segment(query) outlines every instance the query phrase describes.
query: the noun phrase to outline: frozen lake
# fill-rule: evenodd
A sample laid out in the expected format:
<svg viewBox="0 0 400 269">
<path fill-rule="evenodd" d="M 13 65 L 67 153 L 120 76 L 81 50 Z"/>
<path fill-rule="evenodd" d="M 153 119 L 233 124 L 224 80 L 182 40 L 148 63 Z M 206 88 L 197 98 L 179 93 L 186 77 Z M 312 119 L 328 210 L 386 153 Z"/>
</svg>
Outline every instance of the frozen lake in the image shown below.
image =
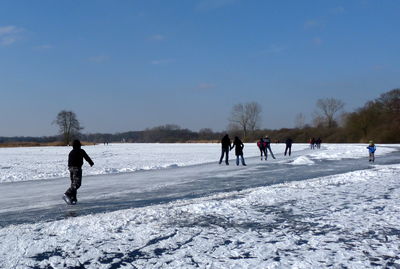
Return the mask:
<svg viewBox="0 0 400 269">
<path fill-rule="evenodd" d="M 277 160 L 259 161 L 256 145 L 246 145 L 247 167 L 236 166 L 232 160 L 230 166 L 217 165 L 221 147 L 216 144 L 187 145 L 179 144 L 172 145 L 156 144 L 128 145 L 126 149 L 121 145 L 84 147 L 97 166 L 105 164 L 118 169 L 131 168 L 137 172 L 114 171 L 110 174 L 98 167 L 94 175 L 88 176 L 90 167 L 84 167 L 83 185 L 79 191 L 79 205 L 71 207 L 64 204 L 60 197 L 67 187 L 69 179 L 60 177 L 15 179 L 0 184 L 0 266 L 6 268 L 184 268 L 293 268 L 350 267 L 354 268 L 400 266 L 399 250 L 400 198 L 400 149 L 399 145 L 378 145 L 376 164 L 368 163 L 366 145 L 354 144 L 327 144 L 320 150 L 310 150 L 307 145 L 295 145 L 291 158 L 283 156 L 284 145 L 272 145 Z M 69 149 L 18 148 L 25 156 L 8 151 L 11 160 L 40 161 L 43 171 L 49 168 L 52 158 L 64 162 Z M 137 154 L 127 155 L 139 149 L 153 155 L 152 146 L 165 146 L 156 162 L 153 157 L 142 157 L 144 161 L 138 166 Z M 11 165 L 7 172 L 17 174 L 12 162 L 1 154 L 1 165 Z M 109 155 L 117 157 L 128 155 L 132 157 L 132 162 L 122 157 L 120 162 L 110 162 Z M 199 162 L 193 156 L 196 150 L 200 153 Z M 26 170 L 33 175 L 33 165 Z M 152 169 L 144 168 L 145 163 Z"/>
</svg>

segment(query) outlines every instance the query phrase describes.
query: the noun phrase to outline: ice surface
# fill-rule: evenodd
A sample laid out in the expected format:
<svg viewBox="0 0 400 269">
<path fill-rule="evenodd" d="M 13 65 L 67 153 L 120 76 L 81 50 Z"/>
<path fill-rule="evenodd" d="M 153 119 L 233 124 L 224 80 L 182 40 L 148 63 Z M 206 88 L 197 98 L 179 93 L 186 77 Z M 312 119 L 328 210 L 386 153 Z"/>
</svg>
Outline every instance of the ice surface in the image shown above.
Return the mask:
<svg viewBox="0 0 400 269">
<path fill-rule="evenodd" d="M 40 268 L 62 268 L 83 266 L 87 268 L 152 268 L 337 268 L 345 267 L 356 268 L 390 267 L 400 263 L 399 251 L 400 245 L 400 208 L 399 204 L 400 194 L 400 165 L 387 165 L 368 170 L 363 170 L 338 175 L 251 189 L 245 191 L 226 193 L 198 199 L 179 201 L 166 204 L 74 218 L 51 222 L 12 226 L 0 229 L 0 268 L 26 268 L 30 266 Z"/>
<path fill-rule="evenodd" d="M 257 161 L 258 165 L 243 167 L 214 165 L 220 172 L 212 179 L 217 184 L 229 184 L 233 178 L 242 180 L 243 184 L 257 181 L 252 176 L 273 173 L 272 168 L 280 169 L 286 165 L 286 170 L 301 168 L 305 159 L 314 163 L 303 167 L 309 170 L 330 169 L 335 173 L 337 161 L 347 159 L 346 163 L 354 163 L 354 171 L 299 181 L 293 181 L 237 191 L 224 192 L 200 198 L 179 200 L 161 204 L 77 217 L 74 208 L 65 206 L 66 219 L 8 226 L 0 229 L 0 268 L 213 268 L 400 268 L 400 163 L 387 165 L 378 164 L 385 154 L 398 150 L 398 145 L 378 147 L 377 164 L 360 169 L 360 163 L 368 163 L 365 145 L 326 145 L 320 150 L 301 150 L 289 158 L 283 158 L 284 145 L 272 145 L 278 160 L 263 162 L 255 158 L 248 163 Z M 185 184 L 201 185 L 210 181 L 202 181 L 204 166 L 169 169 L 181 174 L 174 183 L 147 177 L 161 174 L 147 172 L 135 175 L 139 180 L 134 182 L 138 192 L 149 187 L 147 181 L 165 186 L 172 183 L 178 186 Z M 12 188 L 25 187 L 47 191 L 54 186 L 52 179 L 38 182 L 31 181 L 0 184 L 0 196 L 7 197 L 4 191 L 12 192 Z M 7 163 L 1 163 L 1 167 L 16 165 L 9 159 L 31 162 L 49 153 L 37 152 L 26 159 L 14 155 L 15 159 L 1 155 L 1 160 L 7 159 Z M 194 172 L 199 175 L 194 182 L 184 182 L 185 174 L 190 175 Z M 129 176 L 120 175 L 121 182 L 109 182 L 110 186 L 129 182 Z M 91 190 L 90 181 L 95 182 L 96 177 L 84 182 L 84 190 L 89 194 Z M 219 156 L 219 146 L 212 154 L 214 163 Z M 34 204 L 34 197 L 27 197 L 27 201 Z M 90 156 L 96 153 L 90 151 L 91 147 L 86 147 Z M 299 165 L 292 165 L 295 160 L 302 160 Z M 102 180 L 112 176 L 101 176 Z"/>
<path fill-rule="evenodd" d="M 218 161 L 220 156 L 220 144 L 131 144 L 116 144 L 89 146 L 83 147 L 96 164 L 92 168 L 85 163 L 83 168 L 85 175 L 95 175 L 114 174 L 172 167 L 185 166 Z M 30 148 L 0 148 L 0 183 L 55 178 L 68 177 L 67 160 L 70 147 L 32 147 Z M 293 144 L 292 152 L 307 149 L 306 155 L 308 159 L 330 159 L 359 158 L 367 155 L 366 144 L 324 144 L 320 150 L 309 150 L 308 144 Z M 259 151 L 255 143 L 245 143 L 244 158 L 259 156 Z M 285 144 L 271 144 L 273 152 L 279 157 L 283 155 Z M 394 148 L 388 147 L 381 147 L 377 145 L 377 156 L 391 152 Z M 235 158 L 233 150 L 230 154 L 230 160 Z"/>
<path fill-rule="evenodd" d="M 116 144 L 88 146 L 83 147 L 96 164 L 90 168 L 86 162 L 83 167 L 85 175 L 114 174 L 172 167 L 183 166 L 212 162 L 218 160 L 220 155 L 220 144 L 127 144 Z M 70 174 L 67 169 L 67 164 L 68 154 L 71 149 L 70 147 L 32 147 L 30 148 L 0 148 L 0 182 L 9 182 L 66 177 Z M 246 144 L 244 153 L 246 157 L 256 156 L 260 153 L 257 148 L 250 144 Z M 231 158 L 235 153 L 231 150 Z M 302 149 L 305 146 L 299 146 L 298 149 Z"/>
</svg>

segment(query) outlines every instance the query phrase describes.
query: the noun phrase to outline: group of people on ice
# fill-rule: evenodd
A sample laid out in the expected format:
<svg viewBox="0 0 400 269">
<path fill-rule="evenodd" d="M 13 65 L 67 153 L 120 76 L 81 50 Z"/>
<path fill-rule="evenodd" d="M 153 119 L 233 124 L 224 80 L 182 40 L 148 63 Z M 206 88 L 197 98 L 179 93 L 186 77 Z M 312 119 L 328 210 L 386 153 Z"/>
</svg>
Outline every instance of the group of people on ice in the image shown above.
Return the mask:
<svg viewBox="0 0 400 269">
<path fill-rule="evenodd" d="M 231 141 L 228 134 L 225 134 L 221 141 L 222 150 L 221 151 L 221 156 L 219 162 L 221 164 L 225 156 L 225 161 L 226 165 L 229 165 L 229 152 L 235 147 L 236 163 L 238 166 L 241 159 L 242 165 L 246 166 L 245 161 L 243 155 L 243 150 L 244 146 L 243 142 L 236 135 L 233 142 L 233 145 Z M 274 160 L 276 159 L 272 151 L 271 146 L 271 140 L 268 135 L 261 139 L 256 143 L 260 151 L 261 156 L 261 160 L 263 160 L 263 156 L 267 161 L 268 157 L 268 150 Z M 291 149 L 293 141 L 290 137 L 285 141 L 286 147 L 284 155 L 291 155 Z"/>
<path fill-rule="evenodd" d="M 235 148 L 236 162 L 237 165 L 239 165 L 239 158 L 241 158 L 242 165 L 246 166 L 245 161 L 243 155 L 243 150 L 244 146 L 243 142 L 236 135 L 232 144 L 228 134 L 227 134 L 221 139 L 222 150 L 220 159 L 219 164 L 221 164 L 223 160 L 223 159 L 225 155 L 225 161 L 226 165 L 229 165 L 229 152 L 234 148 Z"/>
<path fill-rule="evenodd" d="M 243 155 L 243 151 L 244 145 L 240 139 L 236 135 L 233 144 L 232 144 L 228 134 L 225 134 L 221 141 L 222 149 L 221 156 L 219 162 L 221 164 L 225 156 L 225 161 L 226 165 L 229 165 L 229 152 L 235 147 L 236 164 L 239 165 L 239 158 L 241 159 L 242 165 L 246 166 L 245 161 Z M 271 140 L 267 134 L 264 138 L 262 137 L 257 141 L 257 145 L 260 151 L 261 159 L 262 161 L 263 159 L 268 160 L 268 151 L 273 159 L 276 159 L 272 151 L 271 146 Z M 310 149 L 320 149 L 322 141 L 321 137 L 316 139 L 313 137 L 309 139 Z M 374 144 L 371 140 L 367 148 L 369 151 L 369 162 L 374 162 L 375 158 L 374 154 L 376 150 L 376 146 Z M 292 138 L 287 138 L 285 142 L 286 146 L 284 153 L 284 156 L 291 155 L 291 149 L 293 142 Z"/>
<path fill-rule="evenodd" d="M 310 148 L 313 149 L 320 149 L 321 144 L 322 142 L 321 138 L 314 139 L 316 138 L 313 137 L 309 139 Z"/>
</svg>

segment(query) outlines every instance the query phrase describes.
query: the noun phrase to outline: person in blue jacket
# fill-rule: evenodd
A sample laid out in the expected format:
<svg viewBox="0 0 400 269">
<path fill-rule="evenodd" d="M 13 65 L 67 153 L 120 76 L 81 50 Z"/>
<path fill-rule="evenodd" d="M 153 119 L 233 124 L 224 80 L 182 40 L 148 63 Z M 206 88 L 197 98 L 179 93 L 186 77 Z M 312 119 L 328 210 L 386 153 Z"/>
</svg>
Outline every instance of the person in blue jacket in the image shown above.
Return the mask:
<svg viewBox="0 0 400 269">
<path fill-rule="evenodd" d="M 369 151 L 369 162 L 374 162 L 375 158 L 374 154 L 376 150 L 376 147 L 373 141 L 369 141 L 369 146 L 367 148 Z"/>
</svg>

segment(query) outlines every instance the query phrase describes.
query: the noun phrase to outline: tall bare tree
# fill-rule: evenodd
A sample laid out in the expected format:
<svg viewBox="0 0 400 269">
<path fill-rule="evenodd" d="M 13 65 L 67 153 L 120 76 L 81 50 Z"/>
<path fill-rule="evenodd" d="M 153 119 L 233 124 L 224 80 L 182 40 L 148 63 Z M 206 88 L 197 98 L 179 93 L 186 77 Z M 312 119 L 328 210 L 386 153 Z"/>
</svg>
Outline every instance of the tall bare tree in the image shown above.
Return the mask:
<svg viewBox="0 0 400 269">
<path fill-rule="evenodd" d="M 295 118 L 294 123 L 295 121 L 295 127 L 298 128 L 303 128 L 305 125 L 305 117 L 303 113 L 298 113 Z"/>
<path fill-rule="evenodd" d="M 229 120 L 231 127 L 239 127 L 243 132 L 244 139 L 249 131 L 253 131 L 258 128 L 261 116 L 260 117 L 261 111 L 261 105 L 256 102 L 249 102 L 251 103 L 242 104 L 240 103 L 233 106 Z"/>
<path fill-rule="evenodd" d="M 340 100 L 333 98 L 328 98 L 324 99 L 319 99 L 316 104 L 317 108 L 317 116 L 323 118 L 328 128 L 329 127 L 330 128 L 336 126 L 337 122 L 335 121 L 335 117 L 338 112 L 343 109 L 345 103 Z"/>
<path fill-rule="evenodd" d="M 75 137 L 79 135 L 80 130 L 84 129 L 81 127 L 79 122 L 75 113 L 71 111 L 67 111 L 63 110 L 63 111 L 59 112 L 57 116 L 55 121 L 53 123 L 57 124 L 59 128 L 59 134 L 63 137 L 63 141 L 66 145 L 70 144 L 71 140 Z"/>
</svg>

